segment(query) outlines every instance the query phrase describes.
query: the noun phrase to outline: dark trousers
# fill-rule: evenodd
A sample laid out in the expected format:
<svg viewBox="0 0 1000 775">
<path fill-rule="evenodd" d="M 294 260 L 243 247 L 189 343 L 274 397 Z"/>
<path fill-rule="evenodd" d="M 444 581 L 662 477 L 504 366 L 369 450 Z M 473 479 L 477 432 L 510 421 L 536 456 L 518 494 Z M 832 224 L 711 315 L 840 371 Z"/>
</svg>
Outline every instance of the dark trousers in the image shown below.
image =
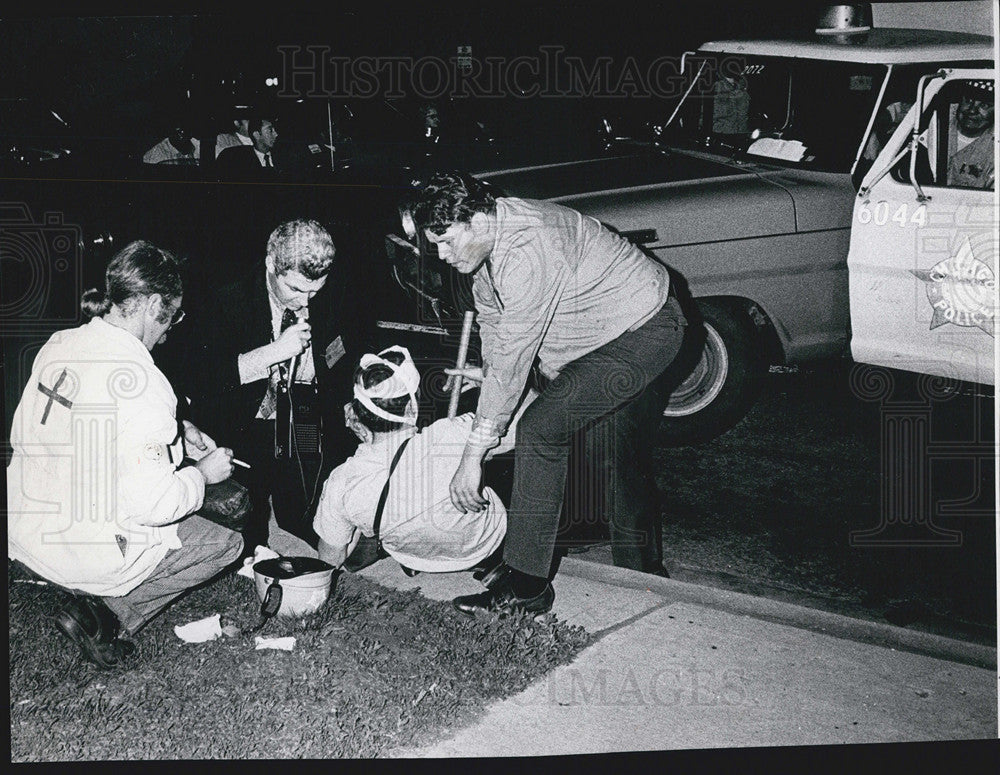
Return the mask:
<svg viewBox="0 0 1000 775">
<path fill-rule="evenodd" d="M 660 559 L 659 528 L 649 461 L 649 429 L 659 400 L 654 383 L 680 351 L 687 322 L 677 301 L 671 296 L 660 311 L 637 330 L 625 333 L 609 343 L 567 365 L 556 379 L 552 380 L 523 415 L 518 426 L 513 484 L 504 559 L 512 568 L 541 578 L 549 575 L 565 487 L 571 444 L 579 434 L 588 434 L 611 468 L 607 498 L 615 564 L 642 570 L 649 569 Z"/>
<path fill-rule="evenodd" d="M 318 537 L 312 527 L 312 515 L 322 484 L 319 480 L 321 460 L 311 458 L 279 460 L 274 457 L 275 422 L 255 419 L 233 446 L 235 456 L 250 464 L 252 469 L 234 468 L 234 476 L 248 489 L 252 505 L 243 532 L 246 552 L 251 553 L 257 544 L 266 545 L 268 537 L 268 526 L 272 505 L 277 523 L 282 528 L 304 540 L 315 548 L 318 544 Z"/>
</svg>

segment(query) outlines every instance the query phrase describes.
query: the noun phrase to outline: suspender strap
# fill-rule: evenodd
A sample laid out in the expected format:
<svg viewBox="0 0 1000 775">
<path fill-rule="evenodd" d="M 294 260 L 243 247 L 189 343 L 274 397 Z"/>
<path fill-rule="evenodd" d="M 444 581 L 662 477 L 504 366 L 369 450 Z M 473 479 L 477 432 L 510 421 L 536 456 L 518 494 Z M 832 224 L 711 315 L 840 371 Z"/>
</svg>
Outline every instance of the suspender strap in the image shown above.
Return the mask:
<svg viewBox="0 0 1000 775">
<path fill-rule="evenodd" d="M 380 545 L 380 528 L 385 505 L 388 495 L 391 478 L 407 445 L 412 438 L 412 436 L 403 441 L 397 451 L 391 463 L 388 475 L 380 496 L 373 525 L 373 537 L 377 544 Z"/>
</svg>

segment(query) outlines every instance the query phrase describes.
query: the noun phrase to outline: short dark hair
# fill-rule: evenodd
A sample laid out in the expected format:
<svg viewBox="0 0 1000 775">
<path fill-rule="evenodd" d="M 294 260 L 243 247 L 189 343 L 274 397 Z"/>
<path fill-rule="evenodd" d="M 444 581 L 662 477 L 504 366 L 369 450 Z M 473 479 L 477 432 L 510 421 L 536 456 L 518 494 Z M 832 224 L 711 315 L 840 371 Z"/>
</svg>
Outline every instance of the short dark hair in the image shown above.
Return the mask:
<svg viewBox="0 0 1000 775">
<path fill-rule="evenodd" d="M 143 240 L 138 240 L 127 245 L 112 258 L 106 270 L 105 288 L 103 292 L 95 288 L 85 292 L 81 300 L 81 309 L 87 317 L 96 317 L 107 313 L 113 304 L 127 310 L 137 298 L 159 293 L 165 300 L 172 301 L 182 296 L 183 288 L 180 272 L 180 261 L 171 253 Z"/>
<path fill-rule="evenodd" d="M 356 398 L 352 400 L 353 410 L 360 421 L 373 432 L 391 432 L 403 426 L 402 422 L 391 421 L 374 414 Z M 371 388 L 391 378 L 395 373 L 390 367 L 379 363 L 363 369 L 359 366 L 355 371 L 354 378 L 355 384 L 359 382 L 366 388 Z M 388 413 L 401 416 L 405 411 L 410 398 L 408 394 L 388 399 L 371 399 L 374 404 Z M 401 364 L 404 359 L 403 353 L 396 351 L 385 352 L 381 357 L 397 365 Z"/>
<path fill-rule="evenodd" d="M 466 173 L 453 171 L 436 173 L 429 180 L 420 190 L 412 205 L 412 216 L 417 229 L 426 229 L 436 234 L 442 234 L 453 224 L 457 222 L 468 223 L 476 212 L 496 214 L 496 198 L 490 185 L 473 177 Z"/>
<path fill-rule="evenodd" d="M 265 122 L 272 124 L 272 127 L 276 123 L 275 119 L 267 117 L 251 117 L 248 121 L 248 131 L 251 137 L 256 133 L 262 132 L 263 124 Z"/>
</svg>

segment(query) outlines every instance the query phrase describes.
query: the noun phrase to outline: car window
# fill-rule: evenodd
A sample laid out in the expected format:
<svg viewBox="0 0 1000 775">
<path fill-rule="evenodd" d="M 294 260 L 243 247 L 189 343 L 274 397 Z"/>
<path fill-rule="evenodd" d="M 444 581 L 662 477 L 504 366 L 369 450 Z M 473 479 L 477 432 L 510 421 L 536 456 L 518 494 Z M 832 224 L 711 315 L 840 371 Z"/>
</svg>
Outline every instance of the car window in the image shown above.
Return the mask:
<svg viewBox="0 0 1000 775">
<path fill-rule="evenodd" d="M 717 54 L 706 58 L 702 55 L 687 62 L 698 78 L 678 111 L 677 130 L 672 136 L 688 144 L 725 152 L 742 153 L 800 167 L 848 172 L 857 154 L 886 72 L 886 66 L 814 60 Z"/>
<path fill-rule="evenodd" d="M 994 128 L 995 98 L 992 80 L 958 79 L 945 84 L 925 110 L 920 123 L 921 138 L 914 167 L 917 182 L 924 186 L 981 190 L 995 189 Z M 911 161 L 908 152 L 892 169 L 893 177 L 902 182 L 909 182 Z"/>
</svg>

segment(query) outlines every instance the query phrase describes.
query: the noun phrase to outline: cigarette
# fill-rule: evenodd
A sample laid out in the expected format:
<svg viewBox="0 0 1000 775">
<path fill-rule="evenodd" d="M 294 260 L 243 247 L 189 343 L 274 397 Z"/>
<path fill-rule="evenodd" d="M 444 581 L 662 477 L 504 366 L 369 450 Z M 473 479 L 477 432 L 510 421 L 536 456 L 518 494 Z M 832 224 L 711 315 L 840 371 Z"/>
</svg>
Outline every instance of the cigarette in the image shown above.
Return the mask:
<svg viewBox="0 0 1000 775">
<path fill-rule="evenodd" d="M 236 458 L 232 458 L 232 463 L 247 469 L 249 469 L 252 467 L 247 463 Z"/>
</svg>

